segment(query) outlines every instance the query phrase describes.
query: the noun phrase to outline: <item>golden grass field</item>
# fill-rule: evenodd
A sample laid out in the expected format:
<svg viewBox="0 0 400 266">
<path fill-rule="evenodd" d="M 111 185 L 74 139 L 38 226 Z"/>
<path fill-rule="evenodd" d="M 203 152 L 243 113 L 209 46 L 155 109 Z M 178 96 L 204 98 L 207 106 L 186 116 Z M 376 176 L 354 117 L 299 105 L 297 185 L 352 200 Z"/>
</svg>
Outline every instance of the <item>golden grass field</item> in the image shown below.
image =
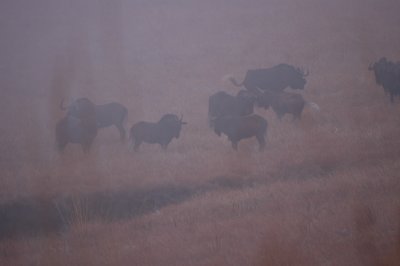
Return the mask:
<svg viewBox="0 0 400 266">
<path fill-rule="evenodd" d="M 0 265 L 354 265 L 400 265 L 400 126 L 400 102 L 391 103 L 367 67 L 384 55 L 393 62 L 400 59 L 399 2 L 394 0 L 376 1 L 261 0 L 151 1 L 52 1 L 48 0 L 32 1 L 3 1 L 0 5 L 0 93 Z M 309 70 L 303 97 L 320 105 L 320 112 L 306 107 L 301 121 L 293 123 L 289 116 L 279 121 L 271 110 L 255 110 L 269 122 L 267 148 L 261 154 L 255 139 L 241 140 L 238 153 L 234 151 L 226 137 L 218 137 L 207 125 L 208 97 L 221 89 L 233 94 L 240 90 L 221 78 L 232 73 L 237 80 L 242 80 L 247 69 L 268 67 L 285 62 Z M 87 97 L 98 104 L 117 101 L 129 108 L 126 130 L 139 120 L 156 121 L 165 113 L 181 114 L 188 123 L 182 130 L 180 138 L 172 141 L 165 152 L 157 145 L 143 144 L 139 152 L 129 151 L 127 143 L 120 143 L 117 129 L 109 128 L 100 131 L 89 154 L 84 154 L 78 145 L 69 145 L 62 155 L 55 150 L 54 125 L 64 114 L 59 108 L 60 100 Z"/>
</svg>

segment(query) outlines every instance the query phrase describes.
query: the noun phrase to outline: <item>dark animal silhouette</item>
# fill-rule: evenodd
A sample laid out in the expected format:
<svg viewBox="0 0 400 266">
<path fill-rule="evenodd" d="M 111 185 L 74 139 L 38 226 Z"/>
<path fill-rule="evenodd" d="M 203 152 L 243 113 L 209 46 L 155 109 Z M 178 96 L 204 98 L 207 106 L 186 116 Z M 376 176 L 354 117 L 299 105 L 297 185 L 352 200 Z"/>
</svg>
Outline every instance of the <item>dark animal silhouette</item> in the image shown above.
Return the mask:
<svg viewBox="0 0 400 266">
<path fill-rule="evenodd" d="M 129 139 L 134 150 L 137 151 L 143 142 L 152 144 L 156 143 L 160 144 L 163 150 L 167 150 L 166 149 L 168 145 L 174 137 L 177 139 L 179 138 L 182 125 L 187 124 L 187 123 L 182 121 L 182 117 L 179 119 L 176 115 L 172 114 L 166 114 L 156 123 L 142 121 L 137 123 L 132 126 L 130 130 Z"/>
<path fill-rule="evenodd" d="M 400 96 L 400 62 L 395 63 L 391 61 L 388 61 L 384 56 L 380 60 L 369 66 L 369 70 L 374 72 L 376 84 L 380 85 L 383 87 L 385 94 L 389 94 L 391 103 L 394 103 L 395 96 Z"/>
<path fill-rule="evenodd" d="M 126 132 L 123 125 L 127 115 L 127 108 L 121 104 L 115 102 L 101 105 L 96 105 L 96 120 L 98 128 L 103 128 L 115 125 L 114 126 L 118 129 L 120 136 L 121 140 L 124 140 L 126 136 Z"/>
<path fill-rule="evenodd" d="M 81 144 L 82 148 L 84 152 L 88 152 L 97 134 L 97 127 L 95 109 L 95 105 L 91 101 L 86 98 L 80 98 L 75 101 L 68 107 L 68 111 L 65 117 L 60 120 L 59 121 L 56 126 L 56 140 L 59 151 L 62 152 L 65 148 L 68 143 L 74 143 Z M 61 105 L 62 108 L 62 102 Z"/>
<path fill-rule="evenodd" d="M 114 126 L 118 129 L 120 136 L 121 140 L 124 140 L 126 136 L 126 132 L 124 128 L 124 122 L 127 116 L 127 108 L 121 104 L 116 102 L 100 105 L 94 105 L 95 109 L 96 119 L 97 128 L 99 129 L 107 127 Z M 87 98 L 81 98 L 76 100 L 66 107 L 63 106 L 61 101 L 61 109 L 68 110 L 67 115 L 78 117 L 80 112 L 82 112 L 77 109 L 84 107 L 88 104 L 87 102 Z"/>
<path fill-rule="evenodd" d="M 80 144 L 84 152 L 86 153 L 89 151 L 92 144 L 97 134 L 97 128 L 95 124 L 86 121 L 72 116 L 66 116 L 59 121 L 56 126 L 56 141 L 58 150 L 61 152 L 63 151 L 68 143 L 73 143 Z"/>
<path fill-rule="evenodd" d="M 220 91 L 214 94 L 209 97 L 208 115 L 209 123 L 210 127 L 213 127 L 212 122 L 215 118 L 219 117 L 228 116 L 242 116 L 252 114 L 254 110 L 254 104 L 256 99 L 255 95 L 245 90 L 241 90 L 235 97 L 223 91 Z"/>
<path fill-rule="evenodd" d="M 293 115 L 293 120 L 300 120 L 304 108 L 307 104 L 314 109 L 319 110 L 319 106 L 315 103 L 309 102 L 305 100 L 301 94 L 289 92 L 285 92 L 277 93 L 270 91 L 266 90 L 266 91 L 258 95 L 257 102 L 257 106 L 267 109 L 271 106 L 273 110 L 276 114 L 280 120 L 285 114 L 289 114 Z"/>
<path fill-rule="evenodd" d="M 265 90 L 269 90 L 279 92 L 283 90 L 287 87 L 291 87 L 293 89 L 304 89 L 306 82 L 305 78 L 309 73 L 305 73 L 302 69 L 286 64 L 280 64 L 270 68 L 256 69 L 248 70 L 244 79 L 242 83 L 239 84 L 231 75 L 228 79 L 236 86 L 244 86 L 248 90 L 254 92 L 258 89 Z"/>
<path fill-rule="evenodd" d="M 258 141 L 259 145 L 259 150 L 261 151 L 265 149 L 265 143 L 266 145 L 265 136 L 266 136 L 268 123 L 264 118 L 258 115 L 254 114 L 249 116 L 231 116 L 219 117 L 215 119 L 214 124 L 214 132 L 219 136 L 221 136 L 221 133 L 225 134 L 231 142 L 233 149 L 236 150 L 238 149 L 238 142 L 243 139 L 247 138 L 256 137 Z"/>
</svg>

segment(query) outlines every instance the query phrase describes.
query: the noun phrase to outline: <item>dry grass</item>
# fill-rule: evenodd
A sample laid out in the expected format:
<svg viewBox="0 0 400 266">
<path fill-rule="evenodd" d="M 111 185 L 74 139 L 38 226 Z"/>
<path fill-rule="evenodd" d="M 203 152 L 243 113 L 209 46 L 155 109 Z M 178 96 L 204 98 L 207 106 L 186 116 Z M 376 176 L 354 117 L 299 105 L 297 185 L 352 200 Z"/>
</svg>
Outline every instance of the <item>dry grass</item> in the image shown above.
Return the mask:
<svg viewBox="0 0 400 266">
<path fill-rule="evenodd" d="M 103 19 L 113 15 L 75 3 L 76 10 L 42 0 L 48 11 L 35 9 L 32 14 L 17 14 L 17 24 L 10 23 L 11 17 L 6 14 L 2 61 L 11 63 L 4 68 L 0 118 L 4 126 L 0 131 L 0 265 L 399 265 L 400 184 L 397 179 L 400 171 L 399 106 L 390 104 L 366 67 L 381 56 L 399 60 L 399 39 L 393 32 L 399 23 L 397 2 L 353 1 L 324 2 L 313 0 L 301 1 L 219 1 L 155 3 L 123 1 L 122 21 Z M 243 140 L 235 153 L 226 138 L 218 138 L 207 126 L 207 100 L 209 95 L 222 89 L 235 93 L 238 89 L 220 80 L 225 74 L 232 73 L 240 81 L 248 68 L 266 67 L 283 62 L 307 68 L 311 71 L 303 96 L 321 107 L 320 113 L 307 108 L 300 123 L 291 123 L 289 118 L 280 122 L 270 110 L 257 110 L 269 123 L 267 150 L 259 154 L 255 140 Z M 114 128 L 100 131 L 90 155 L 84 155 L 78 146 L 69 145 L 63 155 L 57 154 L 54 147 L 54 124 L 64 114 L 57 108 L 61 98 L 88 96 L 96 102 L 119 101 L 129 108 L 128 127 L 139 120 L 157 121 L 166 112 L 181 113 L 189 124 L 184 127 L 180 139 L 173 141 L 165 152 L 155 145 L 143 145 L 139 153 L 130 152 L 125 144 L 121 144 Z M 121 31 L 123 43 L 115 53 L 115 28 Z M 30 22 L 32 35 L 23 35 L 25 22 Z M 20 10 L 15 6 L 6 6 L 10 13 Z M 95 46 L 92 38 L 105 41 Z M 116 6 L 109 6 L 109 12 L 117 12 Z M 82 37 L 90 28 L 92 37 Z M 24 49 L 23 43 L 31 43 L 30 49 Z"/>
</svg>

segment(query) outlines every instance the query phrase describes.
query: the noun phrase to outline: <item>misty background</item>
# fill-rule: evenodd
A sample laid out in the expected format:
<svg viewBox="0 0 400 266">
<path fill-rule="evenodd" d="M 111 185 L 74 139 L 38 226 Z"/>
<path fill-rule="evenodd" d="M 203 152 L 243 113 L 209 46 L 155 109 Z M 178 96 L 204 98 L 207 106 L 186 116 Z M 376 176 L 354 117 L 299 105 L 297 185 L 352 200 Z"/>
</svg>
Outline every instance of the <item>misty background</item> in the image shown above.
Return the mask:
<svg viewBox="0 0 400 266">
<path fill-rule="evenodd" d="M 67 102 L 80 97 L 87 97 L 97 104 L 119 101 L 128 108 L 128 121 L 126 128 L 141 120 L 156 121 L 165 113 L 183 114 L 184 118 L 189 124 L 184 135 L 189 136 L 200 129 L 207 131 L 207 103 L 209 95 L 219 90 L 226 90 L 233 94 L 238 90 L 222 80 L 223 75 L 233 74 L 239 81 L 243 79 L 247 69 L 273 66 L 280 63 L 287 63 L 310 70 L 304 94 L 319 101 L 329 98 L 328 104 L 322 107 L 328 117 L 334 115 L 343 97 L 339 92 L 352 89 L 351 95 L 361 95 L 364 89 L 373 82 L 373 76 L 367 70 L 368 65 L 382 56 L 399 59 L 399 32 L 400 18 L 397 12 L 397 1 L 300 1 L 223 0 L 211 1 L 95 1 L 5 0 L 0 2 L 0 87 L 1 125 L 0 154 L 5 168 L 12 172 L 19 168 L 24 160 L 51 160 L 56 153 L 54 147 L 54 130 L 56 121 L 64 115 L 59 106 L 62 99 Z M 102 143 L 98 136 L 95 143 Z"/>
</svg>

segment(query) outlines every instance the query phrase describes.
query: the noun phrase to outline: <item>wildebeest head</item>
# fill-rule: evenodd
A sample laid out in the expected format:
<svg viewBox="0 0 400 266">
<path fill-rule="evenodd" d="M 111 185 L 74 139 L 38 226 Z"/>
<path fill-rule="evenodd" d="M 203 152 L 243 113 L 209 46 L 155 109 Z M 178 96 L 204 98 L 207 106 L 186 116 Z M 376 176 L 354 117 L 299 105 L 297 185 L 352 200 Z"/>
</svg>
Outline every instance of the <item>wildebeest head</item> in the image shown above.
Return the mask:
<svg viewBox="0 0 400 266">
<path fill-rule="evenodd" d="M 388 60 L 383 56 L 381 59 L 372 65 L 370 65 L 368 69 L 374 71 L 375 79 L 376 83 L 383 87 L 385 93 L 390 95 L 390 99 L 393 104 L 394 100 L 394 97 L 400 95 L 400 62 L 393 62 Z"/>
<path fill-rule="evenodd" d="M 387 71 L 387 69 L 390 64 L 387 60 L 386 57 L 383 57 L 373 64 L 370 64 L 367 70 L 374 71 L 375 79 L 376 83 L 379 85 L 383 85 L 382 82 L 384 78 L 384 76 Z"/>
<path fill-rule="evenodd" d="M 160 119 L 158 123 L 165 131 L 166 132 L 170 133 L 172 136 L 178 139 L 179 138 L 182 125 L 188 124 L 186 123 L 188 122 L 183 122 L 183 116 L 182 114 L 180 120 L 177 115 L 171 114 L 166 114 Z"/>
<path fill-rule="evenodd" d="M 309 74 L 308 70 L 306 73 L 303 69 L 299 68 L 295 68 L 293 67 L 294 74 L 290 76 L 289 75 L 288 83 L 289 81 L 289 86 L 294 89 L 304 89 L 306 82 L 306 81 L 305 77 L 309 75 Z"/>
</svg>

